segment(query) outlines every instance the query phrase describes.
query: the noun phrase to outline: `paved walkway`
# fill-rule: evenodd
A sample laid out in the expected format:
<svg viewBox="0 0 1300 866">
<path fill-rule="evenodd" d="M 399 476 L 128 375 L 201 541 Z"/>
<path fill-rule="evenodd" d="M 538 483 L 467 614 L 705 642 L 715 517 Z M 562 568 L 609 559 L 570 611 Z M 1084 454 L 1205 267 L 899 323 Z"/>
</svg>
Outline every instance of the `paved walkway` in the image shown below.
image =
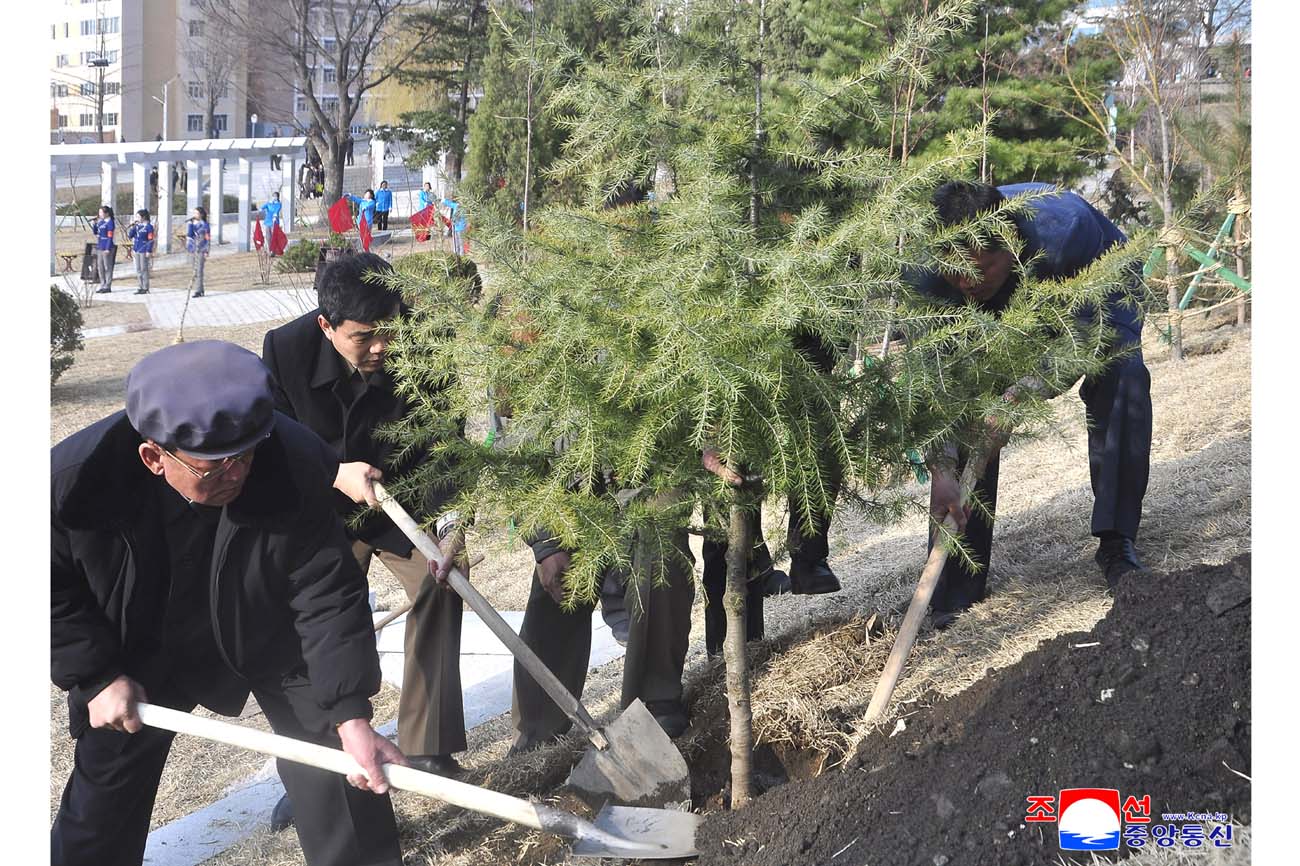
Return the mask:
<svg viewBox="0 0 1300 866">
<path fill-rule="evenodd" d="M 95 296 L 96 302 L 145 304 L 153 327 L 171 329 L 180 327 L 183 315 L 187 327 L 231 326 L 290 319 L 316 308 L 317 302 L 313 292 L 306 289 L 253 289 L 235 292 L 208 291 L 202 298 L 191 298 L 187 289 L 152 288 L 148 295 L 136 295 L 133 290 L 125 286 L 107 294 Z M 132 326 L 106 326 L 85 332 L 83 336 L 90 338 L 126 332 Z"/>
<path fill-rule="evenodd" d="M 143 862 L 151 866 L 194 866 L 214 857 L 268 824 L 272 808 L 284 792 L 272 759 L 268 761 L 253 777 L 231 788 L 221 800 L 150 833 Z M 461 670 L 466 728 L 470 729 L 510 710 L 513 661 L 508 651 L 473 613 L 465 612 L 462 635 Z M 378 642 L 384 679 L 400 687 L 404 615 L 381 630 Z M 598 610 L 593 612 L 593 630 L 590 668 L 595 668 L 623 655 L 624 649 L 614 641 Z M 502 616 L 518 631 L 523 612 L 502 612 Z M 390 738 L 395 736 L 396 722 L 391 722 L 378 729 Z M 375 613 L 376 621 L 385 614 Z"/>
</svg>

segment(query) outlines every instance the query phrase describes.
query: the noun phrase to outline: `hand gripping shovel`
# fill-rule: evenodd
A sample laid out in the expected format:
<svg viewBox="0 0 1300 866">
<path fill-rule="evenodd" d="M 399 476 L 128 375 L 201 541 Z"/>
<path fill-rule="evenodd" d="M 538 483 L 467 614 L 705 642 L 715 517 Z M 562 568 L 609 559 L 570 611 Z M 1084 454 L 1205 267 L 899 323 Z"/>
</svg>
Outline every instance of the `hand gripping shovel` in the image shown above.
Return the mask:
<svg viewBox="0 0 1300 866">
<path fill-rule="evenodd" d="M 932 547 L 880 678 L 874 691 L 865 716 L 867 724 L 876 721 L 884 711 L 892 696 L 902 672 L 903 667 L 914 643 L 948 557 L 948 552 L 944 545 L 936 542 Z M 967 501 L 975 485 L 982 476 L 992 452 L 986 449 L 969 459 L 961 477 L 960 490 L 962 504 Z M 957 533 L 957 524 L 951 515 L 946 515 L 942 525 L 949 533 Z"/>
<path fill-rule="evenodd" d="M 665 859 L 696 856 L 695 835 L 700 816 L 687 812 L 615 806 L 605 806 L 592 822 L 568 812 L 407 767 L 385 763 L 382 770 L 391 787 L 425 795 L 456 806 L 573 840 L 573 855 L 583 857 Z M 177 733 L 188 734 L 342 774 L 363 774 L 358 764 L 344 751 L 142 702 L 136 705 L 142 723 Z"/>
<path fill-rule="evenodd" d="M 632 702 L 613 723 L 601 730 L 587 711 L 458 569 L 452 569 L 448 582 L 593 744 L 571 773 L 567 784 L 591 803 L 609 801 L 646 806 L 659 806 L 690 801 L 690 782 L 686 761 L 640 699 Z M 441 563 L 445 558 L 440 549 L 378 481 L 373 488 L 384 511 L 429 561 Z"/>
</svg>

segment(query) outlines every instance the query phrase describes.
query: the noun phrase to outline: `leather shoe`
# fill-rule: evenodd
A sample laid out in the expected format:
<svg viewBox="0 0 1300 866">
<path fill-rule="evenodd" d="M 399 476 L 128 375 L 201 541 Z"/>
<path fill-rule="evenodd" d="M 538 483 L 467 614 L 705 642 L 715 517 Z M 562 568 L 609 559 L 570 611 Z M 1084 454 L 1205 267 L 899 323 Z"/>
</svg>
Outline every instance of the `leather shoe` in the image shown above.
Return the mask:
<svg viewBox="0 0 1300 866">
<path fill-rule="evenodd" d="M 931 610 L 931 621 L 932 625 L 935 630 L 944 630 L 950 626 L 965 610 L 941 611 Z"/>
<path fill-rule="evenodd" d="M 450 778 L 460 774 L 462 767 L 454 757 L 449 754 L 443 755 L 407 755 L 407 762 L 412 768 L 426 772 Z"/>
<path fill-rule="evenodd" d="M 824 594 L 838 592 L 842 588 L 840 582 L 825 560 L 815 562 L 799 559 L 792 559 L 789 575 L 793 594 Z"/>
<path fill-rule="evenodd" d="M 791 579 L 787 573 L 770 566 L 765 572 L 755 576 L 753 580 L 759 582 L 762 596 L 766 598 L 776 595 L 790 593 L 792 589 Z"/>
<path fill-rule="evenodd" d="M 680 737 L 687 729 L 689 725 L 689 718 L 684 707 L 679 701 L 668 700 L 647 702 L 646 706 L 656 721 L 670 738 Z"/>
<path fill-rule="evenodd" d="M 281 832 L 294 824 L 294 818 L 292 805 L 286 793 L 281 797 L 274 807 L 270 821 L 271 832 Z"/>
<path fill-rule="evenodd" d="M 111 289 L 109 288 L 103 288 L 96 290 L 95 294 L 96 293 L 111 293 Z"/>
<path fill-rule="evenodd" d="M 1149 573 L 1139 559 L 1133 540 L 1116 533 L 1109 533 L 1101 537 L 1099 547 L 1094 558 L 1103 571 L 1109 591 L 1113 593 L 1116 589 L 1121 578 L 1130 573 Z"/>
</svg>

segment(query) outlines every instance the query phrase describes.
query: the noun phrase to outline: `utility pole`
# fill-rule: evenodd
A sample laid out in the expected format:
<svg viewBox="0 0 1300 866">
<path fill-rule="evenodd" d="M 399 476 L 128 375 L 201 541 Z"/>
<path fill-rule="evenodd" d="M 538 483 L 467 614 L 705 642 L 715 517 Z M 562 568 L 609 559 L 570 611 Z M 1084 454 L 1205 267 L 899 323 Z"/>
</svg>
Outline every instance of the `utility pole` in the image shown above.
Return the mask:
<svg viewBox="0 0 1300 866">
<path fill-rule="evenodd" d="M 106 56 L 105 30 L 101 14 L 102 10 L 98 1 L 95 5 L 95 29 L 99 37 L 98 56 L 89 64 L 98 69 L 98 78 L 96 86 L 96 103 L 95 124 L 99 143 L 103 144 L 104 92 L 105 71 L 109 61 Z"/>
</svg>

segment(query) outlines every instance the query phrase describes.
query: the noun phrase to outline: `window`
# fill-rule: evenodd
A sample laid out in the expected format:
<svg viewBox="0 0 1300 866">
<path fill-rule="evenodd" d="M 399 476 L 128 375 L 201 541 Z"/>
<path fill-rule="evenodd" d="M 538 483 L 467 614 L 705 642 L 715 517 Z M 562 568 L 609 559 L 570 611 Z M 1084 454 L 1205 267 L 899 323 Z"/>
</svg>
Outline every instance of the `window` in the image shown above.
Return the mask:
<svg viewBox="0 0 1300 866">
<path fill-rule="evenodd" d="M 203 87 L 201 82 L 191 80 L 187 82 L 187 92 L 190 98 L 195 99 L 201 99 L 203 96 Z"/>
<path fill-rule="evenodd" d="M 305 96 L 299 95 L 295 99 L 295 112 L 301 114 L 307 111 Z"/>
<path fill-rule="evenodd" d="M 82 113 L 80 116 L 79 126 L 86 127 L 95 126 L 95 117 L 93 113 Z"/>
<path fill-rule="evenodd" d="M 104 91 L 105 95 L 121 95 L 121 82 L 104 82 Z"/>
<path fill-rule="evenodd" d="M 97 33 L 102 34 L 107 34 L 118 33 L 120 28 L 120 17 L 114 17 L 110 18 L 102 18 L 98 19 L 98 28 Z"/>
<path fill-rule="evenodd" d="M 330 66 L 323 67 L 322 76 L 322 82 L 325 84 L 335 83 L 337 80 L 335 67 Z"/>
<path fill-rule="evenodd" d="M 59 114 L 57 123 L 59 128 L 63 128 L 68 126 L 68 115 Z"/>
<path fill-rule="evenodd" d="M 227 131 L 228 127 L 226 114 L 213 114 L 213 125 L 215 130 L 222 132 Z"/>
<path fill-rule="evenodd" d="M 337 41 L 335 37 L 327 37 L 322 38 L 322 47 L 327 51 L 332 51 L 335 49 Z"/>
<path fill-rule="evenodd" d="M 94 33 L 94 19 L 85 19 L 80 22 L 80 35 L 84 36 L 93 35 Z"/>
<path fill-rule="evenodd" d="M 337 97 L 324 97 L 320 99 L 320 105 L 322 109 L 327 112 L 332 112 L 337 111 L 339 101 Z"/>
<path fill-rule="evenodd" d="M 202 37 L 204 33 L 204 22 L 201 20 L 192 20 L 188 22 L 188 32 L 190 37 Z"/>
<path fill-rule="evenodd" d="M 52 97 L 67 97 L 69 94 L 69 89 L 67 83 L 59 83 L 51 82 L 51 93 Z"/>
<path fill-rule="evenodd" d="M 119 57 L 119 50 L 115 49 L 107 52 L 107 58 L 110 64 L 117 64 Z"/>
<path fill-rule="evenodd" d="M 68 55 L 64 54 L 59 54 L 56 59 L 56 66 L 61 68 L 69 65 Z"/>
<path fill-rule="evenodd" d="M 52 23 L 51 28 L 52 39 L 57 39 L 57 25 L 53 24 Z"/>
<path fill-rule="evenodd" d="M 187 125 L 186 127 L 188 132 L 202 132 L 204 127 L 204 119 L 202 114 L 188 114 L 186 119 Z"/>
<path fill-rule="evenodd" d="M 96 92 L 96 85 L 92 82 L 81 82 L 79 90 L 81 96 L 93 96 Z"/>
<path fill-rule="evenodd" d="M 64 28 L 64 34 L 63 34 L 65 38 L 70 36 L 70 22 L 65 22 L 63 26 Z"/>
<path fill-rule="evenodd" d="M 107 126 L 116 125 L 118 122 L 118 113 L 113 112 L 103 114 L 103 123 Z"/>
</svg>

